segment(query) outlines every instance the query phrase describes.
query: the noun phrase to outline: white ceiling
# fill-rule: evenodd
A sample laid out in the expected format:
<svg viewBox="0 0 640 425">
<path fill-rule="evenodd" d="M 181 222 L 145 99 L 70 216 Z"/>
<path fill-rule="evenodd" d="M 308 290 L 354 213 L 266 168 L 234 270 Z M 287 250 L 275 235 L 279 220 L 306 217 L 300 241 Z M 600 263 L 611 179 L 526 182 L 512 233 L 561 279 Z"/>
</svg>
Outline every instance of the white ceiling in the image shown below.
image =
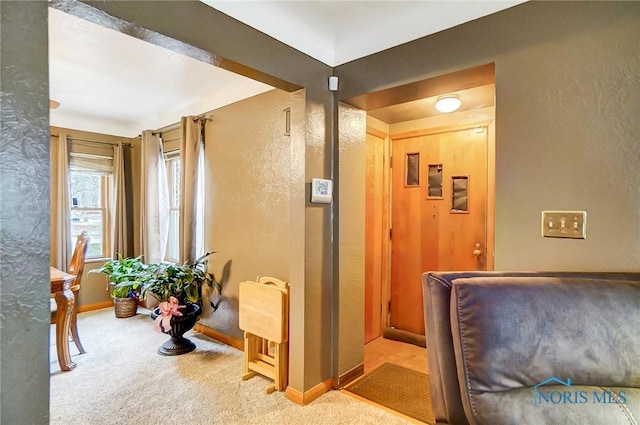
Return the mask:
<svg viewBox="0 0 640 425">
<path fill-rule="evenodd" d="M 229 72 L 50 8 L 49 13 L 49 43 L 50 97 L 62 104 L 59 108 L 51 111 L 51 125 L 55 126 L 129 137 L 137 136 L 143 129 L 156 129 L 177 122 L 182 115 L 200 114 L 266 91 L 272 87 Z M 291 1 L 201 1 L 331 66 L 336 66 L 403 43 L 510 7 L 524 1 Z"/>
<path fill-rule="evenodd" d="M 258 1 L 200 0 L 220 11 L 257 29 L 294 48 L 331 66 L 337 66 L 351 61 L 482 17 L 524 2 L 523 0 L 439 0 L 395 0 L 342 1 L 338 0 L 312 1 L 299 0 L 279 1 Z"/>
<path fill-rule="evenodd" d="M 272 87 L 213 66 L 59 11 L 49 7 L 49 64 L 50 98 L 60 102 L 60 107 L 51 111 L 50 116 L 51 125 L 61 127 L 134 138 L 143 130 L 160 128 L 179 121 L 182 115 L 196 115 L 272 89 Z"/>
</svg>

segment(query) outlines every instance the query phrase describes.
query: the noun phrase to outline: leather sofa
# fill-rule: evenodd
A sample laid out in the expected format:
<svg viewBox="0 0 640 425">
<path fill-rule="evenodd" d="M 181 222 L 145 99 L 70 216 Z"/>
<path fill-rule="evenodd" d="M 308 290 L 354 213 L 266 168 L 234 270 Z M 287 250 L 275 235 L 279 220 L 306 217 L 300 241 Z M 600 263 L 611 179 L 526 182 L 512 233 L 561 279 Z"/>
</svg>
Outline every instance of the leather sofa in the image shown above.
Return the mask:
<svg viewBox="0 0 640 425">
<path fill-rule="evenodd" d="M 438 424 L 470 425 L 640 424 L 640 273 L 534 272 L 463 272 L 435 273 L 423 274 L 423 292 L 428 362 L 433 412 Z"/>
</svg>

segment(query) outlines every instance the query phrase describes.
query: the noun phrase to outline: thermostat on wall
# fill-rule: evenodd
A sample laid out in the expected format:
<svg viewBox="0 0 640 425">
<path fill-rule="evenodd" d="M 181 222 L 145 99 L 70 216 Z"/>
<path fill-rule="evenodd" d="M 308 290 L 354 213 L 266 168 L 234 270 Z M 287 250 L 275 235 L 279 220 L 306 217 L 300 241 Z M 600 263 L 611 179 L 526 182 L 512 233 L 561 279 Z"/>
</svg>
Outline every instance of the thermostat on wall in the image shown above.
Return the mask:
<svg viewBox="0 0 640 425">
<path fill-rule="evenodd" d="M 311 203 L 332 203 L 332 181 L 327 179 L 312 178 L 311 187 Z"/>
</svg>

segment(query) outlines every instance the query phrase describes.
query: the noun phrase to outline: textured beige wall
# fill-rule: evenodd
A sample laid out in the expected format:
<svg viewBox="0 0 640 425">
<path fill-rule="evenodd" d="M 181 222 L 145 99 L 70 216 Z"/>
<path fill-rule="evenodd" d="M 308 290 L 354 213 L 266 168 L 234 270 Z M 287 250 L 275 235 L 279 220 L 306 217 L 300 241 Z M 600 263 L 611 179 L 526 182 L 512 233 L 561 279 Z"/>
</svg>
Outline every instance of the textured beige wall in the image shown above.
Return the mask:
<svg viewBox="0 0 640 425">
<path fill-rule="evenodd" d="M 345 98 L 494 61 L 496 72 L 496 226 L 495 269 L 500 270 L 601 270 L 638 271 L 640 266 L 640 159 L 640 122 L 637 117 L 640 106 L 640 91 L 638 43 L 640 36 L 640 2 L 528 2 L 513 8 L 342 66 L 338 70 Z M 547 209 L 586 210 L 588 214 L 587 240 L 541 238 L 540 233 L 540 212 Z"/>
<path fill-rule="evenodd" d="M 338 377 L 364 362 L 364 318 L 365 254 L 364 246 L 365 238 L 365 215 L 366 149 L 366 112 L 341 103 L 339 107 L 339 143 L 340 147 L 339 170 L 339 241 L 340 247 L 337 290 L 339 295 L 338 306 L 339 310 L 337 372 Z"/>
<path fill-rule="evenodd" d="M 289 282 L 290 206 L 290 165 L 291 161 L 290 136 L 285 135 L 285 109 L 291 107 L 291 94 L 278 90 L 268 92 L 213 111 L 214 119 L 205 125 L 205 246 L 207 251 L 218 251 L 210 259 L 209 265 L 219 279 L 224 279 L 223 294 L 219 309 L 209 319 L 203 320 L 203 324 L 239 339 L 243 339 L 243 333 L 238 327 L 238 288 L 241 281 L 254 281 L 258 275 L 275 277 Z"/>
<path fill-rule="evenodd" d="M 640 36 L 640 2 L 581 3 L 544 4 L 532 7 L 539 22 L 545 20 L 534 39 L 526 24 L 531 18 L 526 8 L 514 11 L 510 30 L 514 33 L 519 22 L 526 30 L 528 42 L 504 53 L 496 64 L 496 269 L 511 270 L 531 269 L 535 270 L 640 271 L 640 161 L 640 121 L 637 116 L 640 109 L 640 56 L 637 49 Z M 540 210 L 586 210 L 588 215 L 587 240 L 541 238 L 540 233 Z M 555 36 L 551 41 L 539 36 L 540 32 Z"/>
<path fill-rule="evenodd" d="M 316 361 L 307 362 L 305 353 L 308 331 L 303 317 L 310 311 L 306 308 L 305 255 L 305 188 L 304 179 L 305 90 L 293 93 L 274 90 L 214 111 L 215 118 L 206 126 L 206 190 L 205 221 L 206 249 L 219 251 L 211 258 L 210 265 L 219 279 L 224 279 L 223 296 L 218 310 L 210 317 L 202 320 L 203 324 L 233 337 L 241 339 L 243 335 L 238 326 L 238 288 L 241 281 L 254 279 L 259 275 L 274 276 L 290 283 L 290 368 L 289 385 L 297 389 L 303 389 L 305 380 L 304 371 L 309 364 L 321 365 Z M 285 109 L 291 110 L 290 135 L 285 135 Z M 316 368 L 315 373 L 324 373 Z M 317 326 L 317 320 L 310 327 Z"/>
<path fill-rule="evenodd" d="M 305 314 L 305 291 L 306 281 L 305 252 L 306 238 L 305 229 L 306 221 L 305 196 L 305 163 L 304 159 L 305 147 L 306 117 L 305 104 L 305 90 L 301 90 L 291 94 L 291 105 L 290 172 L 289 179 L 290 183 L 289 230 L 290 234 L 289 255 L 289 276 L 290 286 L 289 301 L 290 315 L 289 338 L 289 386 L 296 389 L 304 389 L 305 351 L 307 344 L 305 334 L 305 324 L 303 318 Z"/>
</svg>

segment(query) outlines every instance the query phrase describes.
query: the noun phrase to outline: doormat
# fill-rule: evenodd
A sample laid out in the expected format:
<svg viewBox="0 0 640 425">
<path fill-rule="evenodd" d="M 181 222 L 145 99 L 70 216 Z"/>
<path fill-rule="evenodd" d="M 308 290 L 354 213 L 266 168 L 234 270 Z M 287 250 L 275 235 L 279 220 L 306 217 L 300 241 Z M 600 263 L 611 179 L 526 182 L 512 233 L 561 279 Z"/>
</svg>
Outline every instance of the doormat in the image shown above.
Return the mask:
<svg viewBox="0 0 640 425">
<path fill-rule="evenodd" d="M 390 363 L 384 363 L 373 371 L 344 388 L 344 390 L 383 406 L 428 424 L 436 424 L 432 409 L 428 375 L 414 370 Z"/>
</svg>

